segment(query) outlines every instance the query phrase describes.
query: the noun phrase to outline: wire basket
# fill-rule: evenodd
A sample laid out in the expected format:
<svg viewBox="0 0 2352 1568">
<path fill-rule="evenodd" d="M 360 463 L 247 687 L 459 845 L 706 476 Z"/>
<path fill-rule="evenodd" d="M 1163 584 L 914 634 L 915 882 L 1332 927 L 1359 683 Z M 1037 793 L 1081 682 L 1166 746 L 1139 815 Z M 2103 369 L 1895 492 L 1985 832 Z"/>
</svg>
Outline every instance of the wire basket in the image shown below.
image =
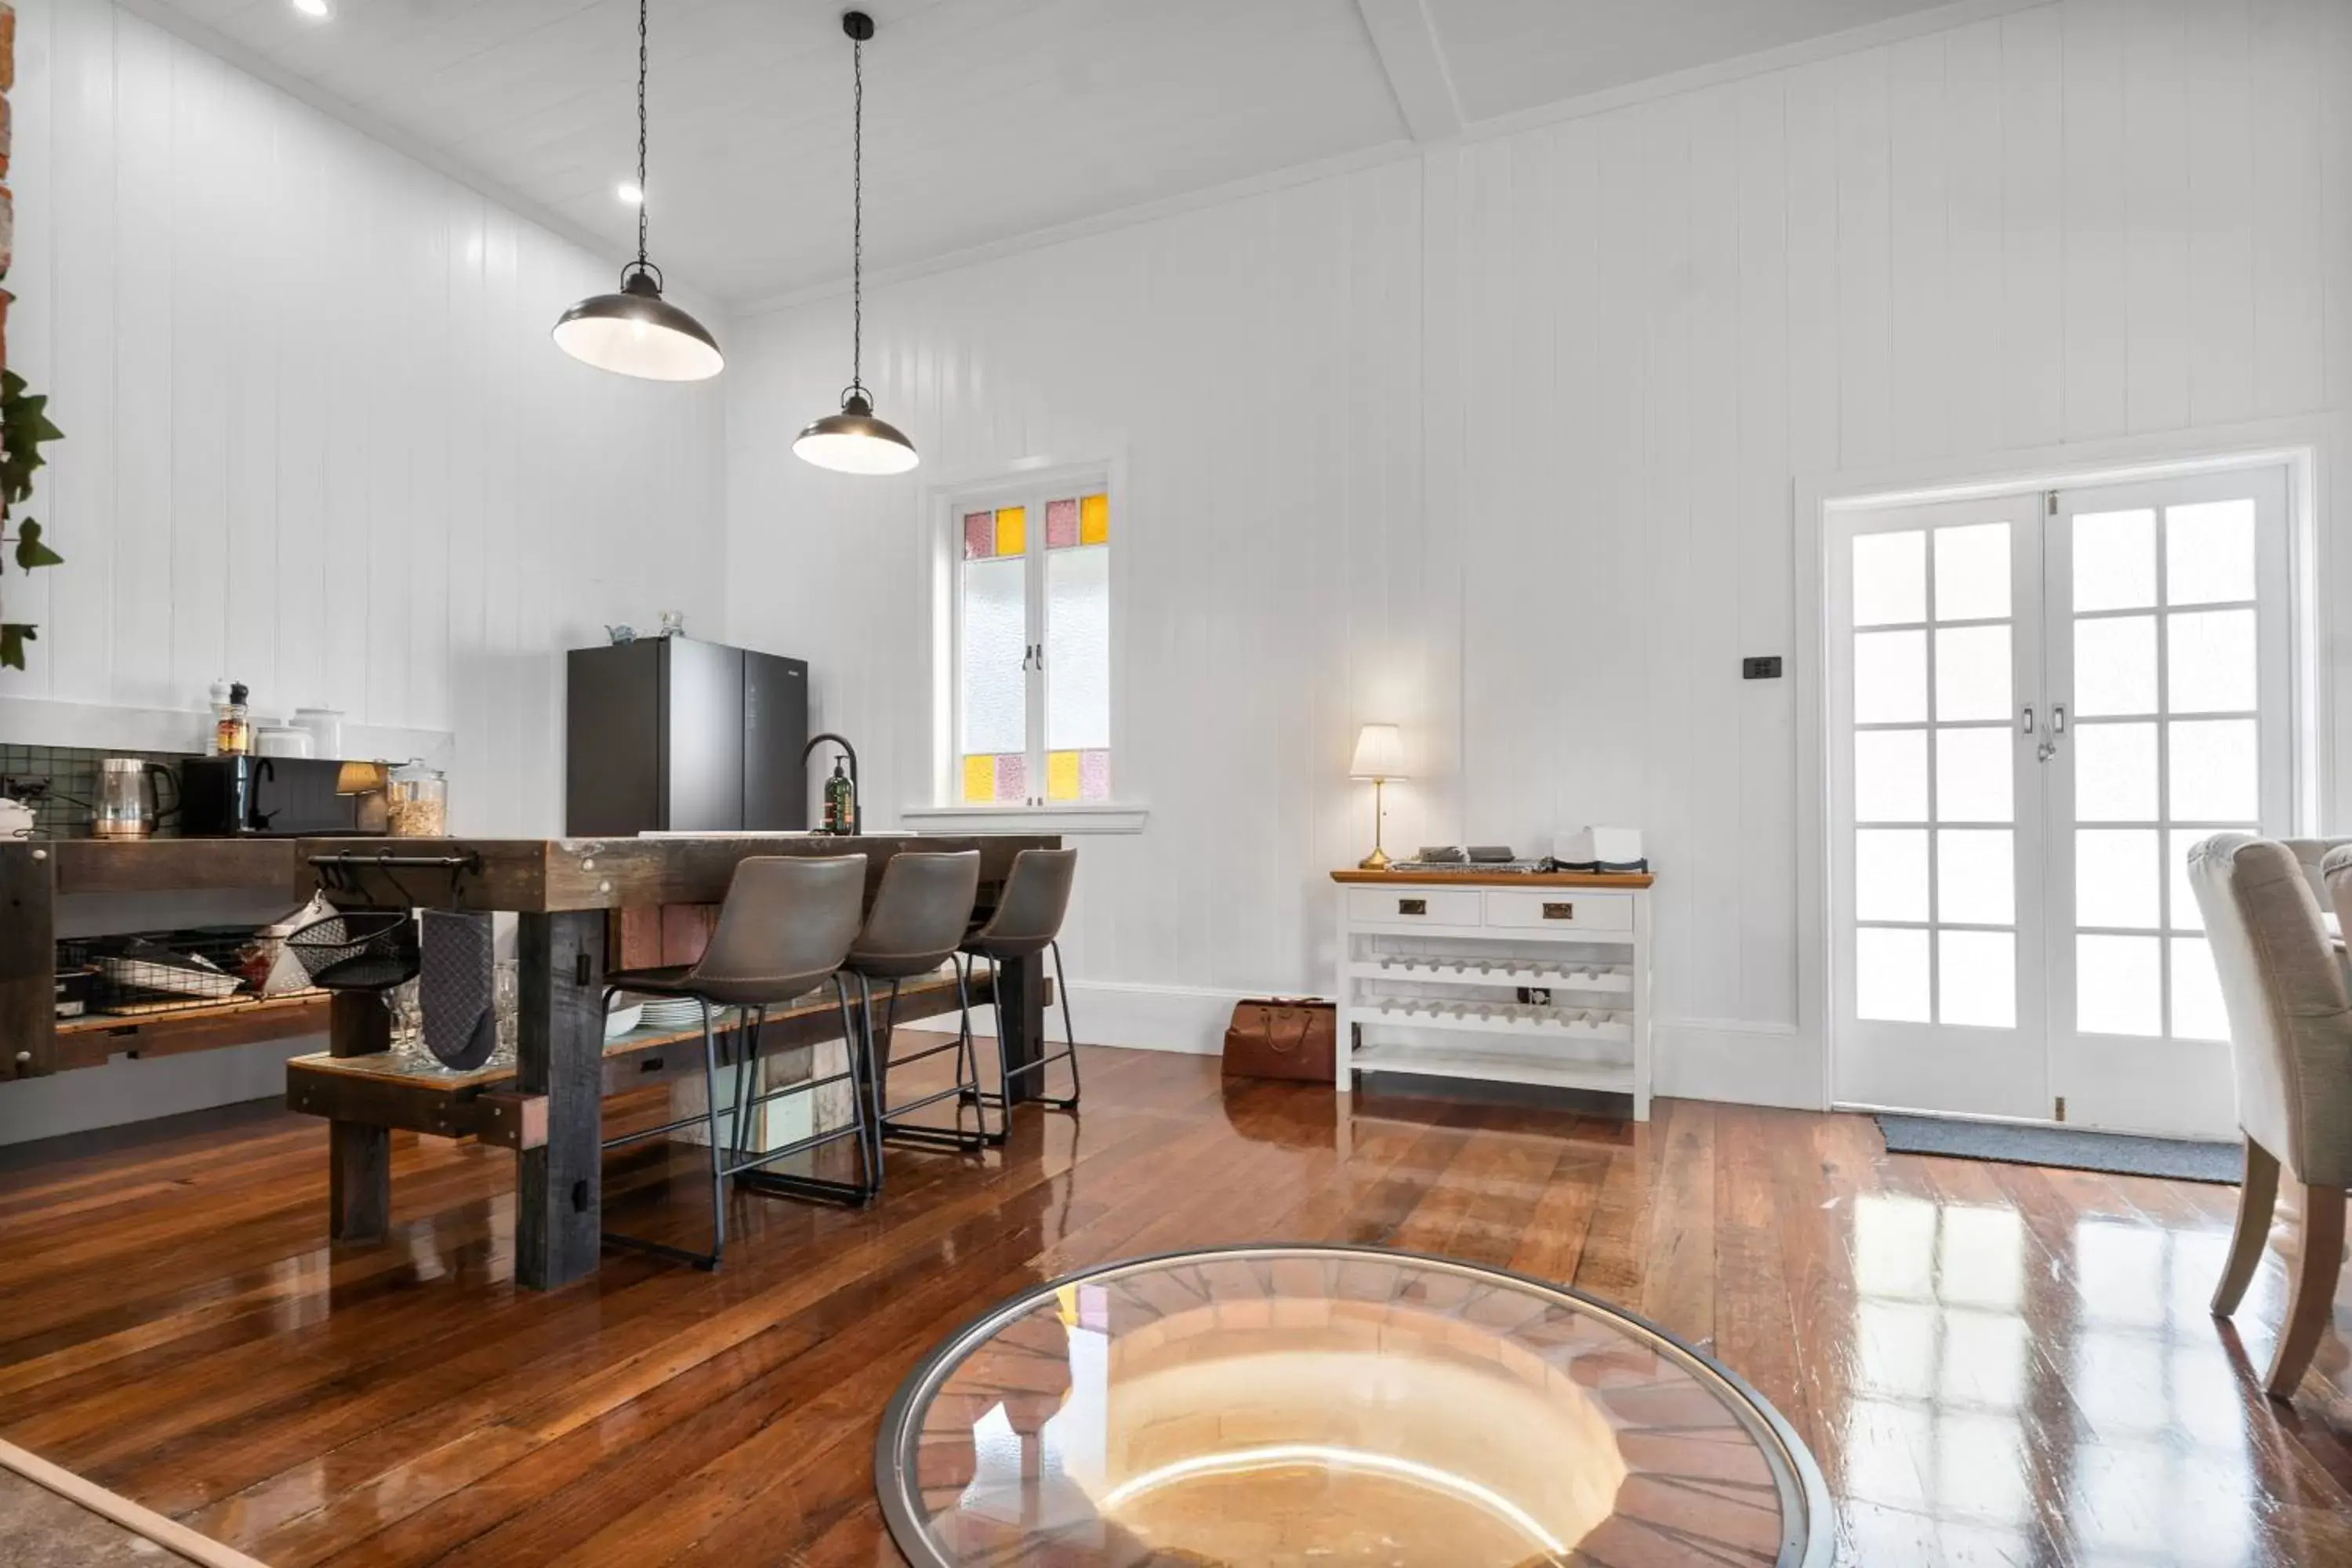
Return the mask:
<svg viewBox="0 0 2352 1568">
<path fill-rule="evenodd" d="M 420 967 L 420 948 L 415 922 L 406 910 L 355 910 L 327 917 L 299 929 L 285 940 L 315 986 L 331 990 L 371 991 L 387 990 L 416 976 Z"/>
<path fill-rule="evenodd" d="M 91 1012 L 121 1016 L 166 1012 L 211 1005 L 256 990 L 256 974 L 266 974 L 268 948 L 249 928 L 210 928 L 68 940 L 58 943 L 58 973 L 89 974 L 88 1005 Z"/>
</svg>

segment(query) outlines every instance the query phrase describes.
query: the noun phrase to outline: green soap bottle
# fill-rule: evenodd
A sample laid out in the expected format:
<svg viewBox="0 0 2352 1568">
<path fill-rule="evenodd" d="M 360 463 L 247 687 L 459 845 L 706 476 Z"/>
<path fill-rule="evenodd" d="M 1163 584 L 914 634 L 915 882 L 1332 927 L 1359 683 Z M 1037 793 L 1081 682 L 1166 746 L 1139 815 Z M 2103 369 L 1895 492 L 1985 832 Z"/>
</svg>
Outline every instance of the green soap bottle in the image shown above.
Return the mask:
<svg viewBox="0 0 2352 1568">
<path fill-rule="evenodd" d="M 834 771 L 824 786 L 824 829 L 827 834 L 850 835 L 856 833 L 854 787 L 845 770 L 845 759 L 837 755 Z"/>
</svg>

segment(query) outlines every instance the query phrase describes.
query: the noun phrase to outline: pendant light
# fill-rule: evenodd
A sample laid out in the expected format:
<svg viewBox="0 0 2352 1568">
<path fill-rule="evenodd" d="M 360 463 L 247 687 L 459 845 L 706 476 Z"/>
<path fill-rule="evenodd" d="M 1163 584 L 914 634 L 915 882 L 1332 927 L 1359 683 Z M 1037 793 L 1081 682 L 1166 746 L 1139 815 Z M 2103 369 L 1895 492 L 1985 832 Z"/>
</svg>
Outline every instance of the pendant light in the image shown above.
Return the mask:
<svg viewBox="0 0 2352 1568">
<path fill-rule="evenodd" d="M 562 350 L 588 364 L 624 374 L 658 381 L 690 381 L 709 378 L 723 369 L 724 359 L 710 333 L 688 313 L 663 300 L 663 274 L 647 259 L 646 134 L 647 0 L 639 0 L 637 101 L 638 130 L 636 178 L 638 232 L 637 257 L 622 270 L 619 292 L 592 296 L 569 308 L 552 330 L 553 340 Z"/>
<path fill-rule="evenodd" d="M 862 382 L 862 45 L 874 35 L 875 25 L 869 15 L 853 9 L 842 16 L 843 30 L 853 42 L 854 108 L 853 163 L 853 380 L 843 392 L 840 412 L 821 417 L 805 427 L 794 440 L 793 452 L 816 466 L 845 473 L 884 475 L 910 471 L 920 458 L 906 435 L 873 415 L 871 399 Z"/>
</svg>

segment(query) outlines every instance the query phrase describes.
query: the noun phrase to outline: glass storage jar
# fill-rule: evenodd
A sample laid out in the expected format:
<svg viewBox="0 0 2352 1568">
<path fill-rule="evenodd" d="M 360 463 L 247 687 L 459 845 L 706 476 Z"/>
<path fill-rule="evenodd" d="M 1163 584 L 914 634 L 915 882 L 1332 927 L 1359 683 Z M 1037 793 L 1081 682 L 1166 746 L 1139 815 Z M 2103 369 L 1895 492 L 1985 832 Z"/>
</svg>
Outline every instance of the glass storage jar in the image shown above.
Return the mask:
<svg viewBox="0 0 2352 1568">
<path fill-rule="evenodd" d="M 421 760 L 414 760 L 390 771 L 387 796 L 388 826 L 391 836 L 400 837 L 439 837 L 447 836 L 447 784 L 445 773 L 426 766 Z"/>
</svg>

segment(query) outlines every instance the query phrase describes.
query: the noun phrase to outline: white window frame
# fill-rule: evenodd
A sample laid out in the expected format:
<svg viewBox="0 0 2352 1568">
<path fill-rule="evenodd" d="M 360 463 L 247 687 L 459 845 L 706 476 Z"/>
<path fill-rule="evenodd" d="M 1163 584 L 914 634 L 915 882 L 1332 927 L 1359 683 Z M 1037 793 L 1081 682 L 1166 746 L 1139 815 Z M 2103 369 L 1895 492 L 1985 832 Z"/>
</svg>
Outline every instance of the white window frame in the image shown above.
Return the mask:
<svg viewBox="0 0 2352 1568">
<path fill-rule="evenodd" d="M 932 579 L 932 762 L 929 802 L 900 811 L 903 825 L 923 831 L 973 832 L 1139 833 L 1149 812 L 1132 795 L 1133 757 L 1127 743 L 1122 655 L 1126 626 L 1126 564 L 1133 519 L 1118 458 L 1070 463 L 1026 463 L 1000 473 L 935 485 L 926 489 L 923 507 Z M 962 518 L 967 511 L 1013 505 L 1025 507 L 1032 547 L 1024 551 L 1033 634 L 1042 639 L 1045 576 L 1045 502 L 1090 492 L 1109 495 L 1113 526 L 1110 546 L 1110 728 L 1114 798 L 1108 802 L 1050 802 L 1040 794 L 1024 804 L 965 805 L 961 802 L 961 615 Z M 1045 777 L 1045 670 L 1034 665 L 1028 672 L 1027 710 L 1031 716 L 1030 758 L 1033 777 Z"/>
</svg>

